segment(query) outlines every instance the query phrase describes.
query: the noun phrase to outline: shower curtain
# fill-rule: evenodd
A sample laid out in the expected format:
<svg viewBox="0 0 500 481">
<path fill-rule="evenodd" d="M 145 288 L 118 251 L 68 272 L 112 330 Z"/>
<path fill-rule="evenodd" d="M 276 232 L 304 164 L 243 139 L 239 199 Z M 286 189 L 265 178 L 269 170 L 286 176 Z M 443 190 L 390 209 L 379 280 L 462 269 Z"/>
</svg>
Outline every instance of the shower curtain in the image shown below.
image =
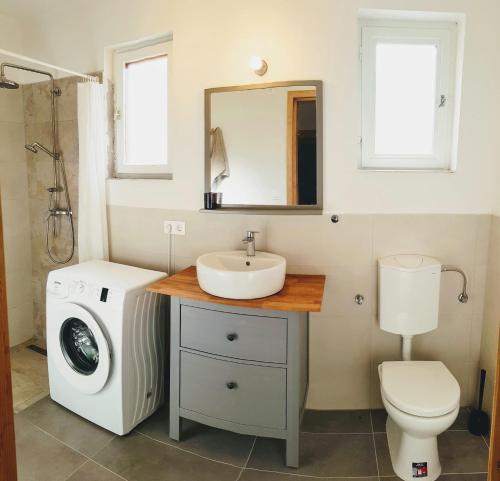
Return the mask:
<svg viewBox="0 0 500 481">
<path fill-rule="evenodd" d="M 96 82 L 78 83 L 77 97 L 78 101 L 79 164 L 78 246 L 79 262 L 96 259 L 105 260 L 109 259 L 106 201 L 107 152 L 106 145 L 106 122 L 104 86 Z"/>
</svg>

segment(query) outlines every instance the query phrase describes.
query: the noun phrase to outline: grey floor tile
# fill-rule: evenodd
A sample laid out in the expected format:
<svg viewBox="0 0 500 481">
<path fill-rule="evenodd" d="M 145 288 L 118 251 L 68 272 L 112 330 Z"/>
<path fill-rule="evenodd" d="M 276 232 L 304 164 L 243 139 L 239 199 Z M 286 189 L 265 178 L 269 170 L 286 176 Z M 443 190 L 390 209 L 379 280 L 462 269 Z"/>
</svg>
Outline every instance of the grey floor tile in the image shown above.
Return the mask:
<svg viewBox="0 0 500 481">
<path fill-rule="evenodd" d="M 138 433 L 133 433 L 124 437 L 117 437 L 95 456 L 95 461 L 131 481 L 235 481 L 241 469 L 229 465 L 211 461 L 150 439 Z"/>
<path fill-rule="evenodd" d="M 168 409 L 163 407 L 136 428 L 137 431 L 143 433 L 152 438 L 215 460 L 221 461 L 239 466 L 243 466 L 247 459 L 254 441 L 254 437 L 242 435 L 210 427 L 187 420 L 182 420 L 182 434 L 180 442 L 172 441 L 168 434 Z"/>
<path fill-rule="evenodd" d="M 377 458 L 379 471 L 380 476 L 391 476 L 395 475 L 390 457 L 389 449 L 387 439 L 386 433 L 374 433 Z"/>
<path fill-rule="evenodd" d="M 458 416 L 456 420 L 450 428 L 450 430 L 467 430 L 468 428 L 468 422 L 470 411 L 471 410 L 467 407 L 463 407 L 462 409 L 461 407 Z"/>
<path fill-rule="evenodd" d="M 384 432 L 386 431 L 386 427 L 387 413 L 384 409 L 374 409 L 376 410 L 371 410 L 373 429 L 374 432 Z"/>
<path fill-rule="evenodd" d="M 300 465 L 298 469 L 289 468 L 285 466 L 285 441 L 266 438 L 258 438 L 248 464 L 249 468 L 297 474 L 327 477 L 376 476 L 377 472 L 372 435 L 360 434 L 316 434 L 302 433 L 300 439 Z"/>
<path fill-rule="evenodd" d="M 487 477 L 486 473 L 480 474 L 474 473 L 476 474 L 454 474 L 442 475 L 435 481 L 487 481 Z M 381 477 L 379 481 L 401 481 L 400 477 L 392 476 L 390 477 Z"/>
<path fill-rule="evenodd" d="M 301 428 L 302 432 L 323 433 L 370 433 L 371 429 L 370 410 L 340 410 L 336 411 L 306 410 L 303 417 Z"/>
<path fill-rule="evenodd" d="M 67 479 L 76 469 L 87 461 L 85 457 L 56 440 L 33 425 L 27 420 L 16 415 L 15 423 L 18 476 L 18 481 L 62 481 Z"/>
<path fill-rule="evenodd" d="M 463 473 L 486 472 L 487 468 L 488 450 L 482 438 L 473 435 L 467 432 L 455 431 L 447 431 L 438 437 L 438 443 L 441 463 L 443 473 Z"/>
<path fill-rule="evenodd" d="M 438 481 L 487 481 L 487 473 L 479 474 L 475 474 L 455 474 L 441 475 L 438 479 Z"/>
<path fill-rule="evenodd" d="M 249 469 L 245 469 L 242 475 L 239 479 L 239 481 L 303 481 L 314 480 L 314 478 L 307 478 L 292 474 L 288 474 L 268 472 Z M 334 477 L 336 478 L 320 478 L 324 481 L 330 480 L 335 481 L 379 481 L 379 477 L 368 477 L 346 478 Z"/>
<path fill-rule="evenodd" d="M 87 461 L 83 466 L 76 471 L 73 475 L 69 477 L 67 481 L 123 481 L 122 477 L 97 464 L 92 461 Z"/>
<path fill-rule="evenodd" d="M 59 405 L 50 399 L 50 397 L 46 397 L 23 411 L 19 416 L 24 417 L 72 448 L 90 457 L 104 447 L 115 435 L 108 431 L 101 428 Z"/>
</svg>

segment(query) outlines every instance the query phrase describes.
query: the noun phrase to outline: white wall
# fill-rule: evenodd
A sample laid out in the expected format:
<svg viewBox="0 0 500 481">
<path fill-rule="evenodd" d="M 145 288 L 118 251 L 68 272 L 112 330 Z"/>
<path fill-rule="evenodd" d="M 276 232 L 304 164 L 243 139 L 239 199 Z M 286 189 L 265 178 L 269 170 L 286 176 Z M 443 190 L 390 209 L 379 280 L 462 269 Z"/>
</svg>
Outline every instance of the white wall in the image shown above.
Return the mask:
<svg viewBox="0 0 500 481">
<path fill-rule="evenodd" d="M 0 48 L 18 52 L 23 49 L 23 42 L 21 24 L 20 19 L 15 19 L 9 16 L 2 14 L 0 6 Z M 2 58 L 2 61 L 11 59 Z"/>
<path fill-rule="evenodd" d="M 59 4 L 56 10 L 49 9 L 26 28 L 26 53 L 67 67 L 84 71 L 95 71 L 103 67 L 103 50 L 105 46 L 164 32 L 173 32 L 172 88 L 175 93 L 171 101 L 170 156 L 174 163 L 174 181 L 110 181 L 109 204 L 152 207 L 199 209 L 202 205 L 203 179 L 203 88 L 261 81 L 246 65 L 251 54 L 260 54 L 269 62 L 269 70 L 263 81 L 299 79 L 322 79 L 324 83 L 324 173 L 325 209 L 332 212 L 361 213 L 426 212 L 470 213 L 492 212 L 498 175 L 497 115 L 500 104 L 500 59 L 498 55 L 500 6 L 498 0 L 318 0 L 257 0 L 252 2 L 228 0 L 125 0 L 118 3 L 112 0 L 77 0 Z M 458 171 L 452 174 L 438 173 L 389 173 L 361 172 L 356 168 L 359 155 L 359 78 L 357 8 L 383 8 L 464 12 L 467 16 L 462 111 Z"/>
</svg>

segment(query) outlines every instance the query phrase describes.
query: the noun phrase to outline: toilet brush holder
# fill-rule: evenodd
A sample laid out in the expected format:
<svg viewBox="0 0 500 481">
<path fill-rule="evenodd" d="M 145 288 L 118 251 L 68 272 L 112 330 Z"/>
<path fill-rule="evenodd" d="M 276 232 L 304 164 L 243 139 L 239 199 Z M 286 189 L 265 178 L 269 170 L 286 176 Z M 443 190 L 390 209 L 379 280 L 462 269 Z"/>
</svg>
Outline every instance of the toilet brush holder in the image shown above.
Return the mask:
<svg viewBox="0 0 500 481">
<path fill-rule="evenodd" d="M 480 380 L 479 396 L 478 405 L 478 409 L 472 410 L 469 417 L 468 426 L 469 432 L 477 436 L 486 435 L 489 433 L 490 425 L 489 417 L 487 413 L 482 410 L 482 405 L 483 401 L 485 382 L 486 376 L 486 372 L 483 368 L 481 371 Z"/>
</svg>

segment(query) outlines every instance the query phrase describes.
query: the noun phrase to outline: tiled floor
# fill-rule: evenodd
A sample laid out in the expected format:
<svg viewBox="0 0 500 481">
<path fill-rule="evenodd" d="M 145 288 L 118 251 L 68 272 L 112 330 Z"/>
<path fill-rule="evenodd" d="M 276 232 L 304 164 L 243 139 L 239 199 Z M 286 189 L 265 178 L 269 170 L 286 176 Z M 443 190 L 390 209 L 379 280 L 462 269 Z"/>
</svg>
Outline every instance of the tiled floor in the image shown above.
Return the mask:
<svg viewBox="0 0 500 481">
<path fill-rule="evenodd" d="M 47 358 L 43 355 L 28 349 L 27 345 L 31 344 L 31 341 L 11 348 L 11 367 L 13 398 L 14 412 L 18 413 L 29 406 L 48 395 L 49 391 L 47 368 Z"/>
<path fill-rule="evenodd" d="M 167 411 L 163 408 L 126 437 L 118 437 L 86 421 L 54 403 L 47 397 L 16 415 L 19 481 L 256 481 L 297 481 L 320 478 L 341 481 L 396 481 L 390 462 L 385 434 L 385 411 L 306 411 L 302 425 L 301 446 L 301 467 L 296 470 L 284 467 L 284 445 L 282 441 L 240 435 L 222 431 L 185 421 L 183 441 L 179 443 L 170 440 L 167 433 Z M 442 481 L 485 481 L 488 450 L 485 439 L 470 435 L 466 430 L 467 410 L 462 410 L 455 424 L 439 438 L 441 460 L 443 467 Z"/>
</svg>

